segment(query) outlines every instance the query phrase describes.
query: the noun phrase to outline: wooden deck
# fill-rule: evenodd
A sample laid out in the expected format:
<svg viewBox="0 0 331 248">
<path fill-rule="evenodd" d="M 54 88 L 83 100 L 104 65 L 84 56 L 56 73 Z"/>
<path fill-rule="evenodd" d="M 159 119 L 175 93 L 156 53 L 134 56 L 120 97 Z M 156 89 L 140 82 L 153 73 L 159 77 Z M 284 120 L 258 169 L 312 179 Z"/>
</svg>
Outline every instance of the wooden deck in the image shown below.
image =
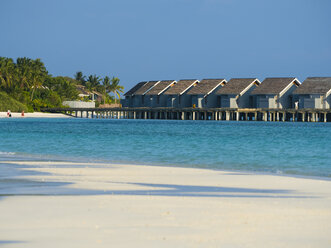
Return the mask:
<svg viewBox="0 0 331 248">
<path fill-rule="evenodd" d="M 96 118 L 119 119 L 157 119 L 180 120 L 205 120 L 228 121 L 289 121 L 312 122 L 331 122 L 331 109 L 244 109 L 222 108 L 146 108 L 148 107 L 132 108 L 123 107 L 121 108 L 45 108 L 40 111 L 54 113 L 64 113 L 79 118 Z"/>
</svg>

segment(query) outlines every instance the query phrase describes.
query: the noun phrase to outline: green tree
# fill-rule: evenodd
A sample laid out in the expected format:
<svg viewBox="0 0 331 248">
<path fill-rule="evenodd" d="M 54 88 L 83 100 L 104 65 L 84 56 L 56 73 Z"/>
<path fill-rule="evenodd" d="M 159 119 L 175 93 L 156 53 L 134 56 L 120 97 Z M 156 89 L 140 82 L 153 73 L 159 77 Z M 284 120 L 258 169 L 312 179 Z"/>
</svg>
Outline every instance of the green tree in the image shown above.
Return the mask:
<svg viewBox="0 0 331 248">
<path fill-rule="evenodd" d="M 29 58 L 24 57 L 22 58 L 17 58 L 16 63 L 18 75 L 18 80 L 19 86 L 21 89 L 25 89 L 31 87 L 30 85 L 30 81 L 32 65 L 33 61 Z"/>
<path fill-rule="evenodd" d="M 76 80 L 82 84 L 83 85 L 85 85 L 86 79 L 86 75 L 85 77 L 81 71 L 77 71 L 79 72 L 76 72 L 75 76 L 74 74 L 75 80 Z"/>
<path fill-rule="evenodd" d="M 116 105 L 116 95 L 120 101 L 120 93 L 123 93 L 124 87 L 120 85 L 119 86 L 120 79 L 116 78 L 118 77 L 113 77 L 111 80 L 112 83 L 110 87 L 110 93 L 111 91 L 114 95 L 115 103 Z"/>
<path fill-rule="evenodd" d="M 104 105 L 106 102 L 107 96 L 109 96 L 109 93 L 111 89 L 111 79 L 107 76 L 103 79 L 102 83 L 103 87 L 103 92 L 102 90 L 104 101 Z"/>
<path fill-rule="evenodd" d="M 17 69 L 15 64 L 11 58 L 0 57 L 0 76 L 1 84 L 2 88 L 6 91 L 9 92 L 13 91 L 15 85 L 14 84 L 17 77 Z"/>
<path fill-rule="evenodd" d="M 45 80 L 48 73 L 44 65 L 41 61 L 40 59 L 37 59 L 33 61 L 32 66 L 32 70 L 30 75 L 31 89 L 31 102 L 33 99 L 34 93 L 36 89 L 40 88 Z"/>
<path fill-rule="evenodd" d="M 88 78 L 87 83 L 86 81 L 86 86 L 88 90 L 93 91 L 93 90 L 97 90 L 98 86 L 100 85 L 101 79 L 101 78 L 95 75 L 90 75 Z"/>
</svg>

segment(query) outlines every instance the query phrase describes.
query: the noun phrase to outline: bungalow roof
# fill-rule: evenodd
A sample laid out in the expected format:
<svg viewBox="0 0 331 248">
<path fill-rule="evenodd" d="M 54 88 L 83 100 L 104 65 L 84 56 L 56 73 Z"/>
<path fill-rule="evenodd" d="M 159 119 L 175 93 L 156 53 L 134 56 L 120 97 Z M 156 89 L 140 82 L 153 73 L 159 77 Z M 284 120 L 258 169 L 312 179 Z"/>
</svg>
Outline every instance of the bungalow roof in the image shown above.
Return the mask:
<svg viewBox="0 0 331 248">
<path fill-rule="evenodd" d="M 254 83 L 260 84 L 260 81 L 256 78 L 232 78 L 221 88 L 215 93 L 218 95 L 239 95 Z"/>
<path fill-rule="evenodd" d="M 172 87 L 163 94 L 168 95 L 180 95 L 184 93 L 186 91 L 192 86 L 196 83 L 200 82 L 199 81 L 195 79 L 189 79 L 187 80 L 180 80 Z"/>
<path fill-rule="evenodd" d="M 303 81 L 303 83 L 292 93 L 295 94 L 327 94 L 331 89 L 331 77 L 308 77 L 307 79 Z"/>
<path fill-rule="evenodd" d="M 207 95 L 209 94 L 216 88 L 220 85 L 223 84 L 223 86 L 226 82 L 226 80 L 224 79 L 203 79 L 197 84 L 195 86 L 188 90 L 187 94 L 190 95 Z"/>
<path fill-rule="evenodd" d="M 161 81 L 145 94 L 148 95 L 159 95 L 163 92 L 169 87 L 173 84 L 173 85 L 177 82 L 174 80 L 163 80 Z"/>
<path fill-rule="evenodd" d="M 258 95 L 266 95 L 270 94 L 271 95 L 275 95 L 279 94 L 288 86 L 293 82 L 297 84 L 298 85 L 300 85 L 300 82 L 294 77 L 288 77 L 284 78 L 267 78 L 264 80 L 263 81 L 260 86 L 254 89 L 251 94 Z"/>
<path fill-rule="evenodd" d="M 146 81 L 142 81 L 144 82 L 140 82 L 138 83 L 128 91 L 123 95 L 125 96 L 131 96 L 140 88 L 145 84 L 148 82 Z"/>
<path fill-rule="evenodd" d="M 144 95 L 153 87 L 161 81 L 148 81 L 147 83 L 143 85 L 137 90 L 132 94 L 134 95 Z"/>
<path fill-rule="evenodd" d="M 80 94 L 87 95 L 89 95 L 91 93 L 85 89 L 85 86 L 81 85 L 76 85 L 76 89 L 78 90 Z"/>
</svg>

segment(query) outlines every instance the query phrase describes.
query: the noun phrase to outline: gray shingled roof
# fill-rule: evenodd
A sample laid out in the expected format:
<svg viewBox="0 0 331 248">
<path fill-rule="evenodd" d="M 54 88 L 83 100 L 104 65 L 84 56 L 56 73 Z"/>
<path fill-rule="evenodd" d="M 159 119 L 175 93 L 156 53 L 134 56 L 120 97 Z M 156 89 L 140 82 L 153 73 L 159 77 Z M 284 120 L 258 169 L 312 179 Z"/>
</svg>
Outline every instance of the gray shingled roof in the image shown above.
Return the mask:
<svg viewBox="0 0 331 248">
<path fill-rule="evenodd" d="M 218 86 L 224 81 L 226 82 L 225 79 L 203 79 L 196 85 L 195 86 L 188 90 L 187 94 L 190 95 L 205 95 L 209 93 Z"/>
<path fill-rule="evenodd" d="M 171 84 L 177 82 L 174 80 L 162 80 L 149 91 L 145 94 L 148 95 L 158 95 L 162 93 L 165 89 L 171 85 Z"/>
<path fill-rule="evenodd" d="M 149 90 L 159 82 L 160 81 L 149 81 L 141 87 L 135 92 L 134 93 L 133 95 L 144 95 L 146 92 L 147 91 Z"/>
<path fill-rule="evenodd" d="M 262 82 L 260 86 L 254 89 L 251 93 L 251 94 L 258 95 L 270 94 L 274 95 L 278 94 L 288 86 L 295 78 L 296 77 L 293 77 L 289 78 L 267 78 Z"/>
<path fill-rule="evenodd" d="M 220 95 L 224 94 L 225 95 L 238 95 L 244 90 L 251 84 L 255 81 L 256 81 L 259 83 L 260 83 L 257 78 L 233 78 L 229 80 L 226 85 L 219 89 L 216 93 L 216 94 Z"/>
<path fill-rule="evenodd" d="M 143 82 L 141 82 L 137 84 L 124 94 L 124 96 L 128 96 L 132 95 L 140 88 L 145 84 L 148 82 L 145 81 Z"/>
<path fill-rule="evenodd" d="M 329 91 L 331 90 L 331 77 L 309 77 L 292 93 L 295 94 L 325 94 Z"/>
<path fill-rule="evenodd" d="M 166 95 L 178 95 L 182 94 L 198 80 L 188 79 L 190 80 L 180 80 L 173 86 L 164 93 Z"/>
</svg>

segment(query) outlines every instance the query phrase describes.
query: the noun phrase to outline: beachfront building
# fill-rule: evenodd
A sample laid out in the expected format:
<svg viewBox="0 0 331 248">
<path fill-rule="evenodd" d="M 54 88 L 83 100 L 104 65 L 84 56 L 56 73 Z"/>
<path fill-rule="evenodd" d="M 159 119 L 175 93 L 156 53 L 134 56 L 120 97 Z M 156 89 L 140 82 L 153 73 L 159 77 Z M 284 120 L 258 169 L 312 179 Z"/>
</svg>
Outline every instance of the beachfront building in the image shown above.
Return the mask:
<svg viewBox="0 0 331 248">
<path fill-rule="evenodd" d="M 250 94 L 253 90 L 261 84 L 257 78 L 232 78 L 227 82 L 225 86 L 216 91 L 215 93 L 218 97 L 218 107 L 225 108 L 253 108 L 256 104 L 256 97 Z"/>
<path fill-rule="evenodd" d="M 172 80 L 162 80 L 152 88 L 145 94 L 145 106 L 148 107 L 166 107 L 167 101 L 167 96 L 163 95 L 162 93 L 169 89 L 169 88 L 174 86 L 177 82 L 178 81 Z"/>
<path fill-rule="evenodd" d="M 224 79 L 203 79 L 197 84 L 193 87 L 192 87 L 187 91 L 187 95 L 191 97 L 191 103 L 190 107 L 197 108 L 204 108 L 217 107 L 217 95 L 214 93 L 217 91 L 221 88 L 226 84 L 226 80 Z"/>
<path fill-rule="evenodd" d="M 330 109 L 331 103 L 331 77 L 308 77 L 293 93 L 296 102 L 299 109 Z"/>
<path fill-rule="evenodd" d="M 294 103 L 292 98 L 293 98 L 292 94 L 297 87 L 301 84 L 297 78 L 291 77 L 286 78 L 267 78 L 262 82 L 260 86 L 255 88 L 251 93 L 251 95 L 256 97 L 256 108 L 269 109 L 283 109 L 294 108 Z"/>
<path fill-rule="evenodd" d="M 145 102 L 146 96 L 144 95 L 161 81 L 149 81 L 143 85 L 133 93 L 133 102 L 132 107 L 146 107 L 146 103 Z M 148 105 L 148 100 L 150 99 L 147 99 L 147 103 Z"/>
<path fill-rule="evenodd" d="M 166 103 L 166 107 L 176 108 L 180 108 L 191 107 L 191 96 L 187 95 L 186 92 L 192 87 L 193 87 L 199 83 L 199 81 L 194 79 L 191 79 L 187 80 L 180 80 L 172 87 L 163 93 L 167 98 Z"/>
<path fill-rule="evenodd" d="M 134 99 L 135 97 L 134 93 L 144 85 L 148 82 L 145 81 L 144 82 L 140 82 L 138 83 L 128 91 L 124 94 L 125 99 L 124 100 L 122 103 L 122 106 L 127 107 L 133 107 L 134 103 Z"/>
</svg>

